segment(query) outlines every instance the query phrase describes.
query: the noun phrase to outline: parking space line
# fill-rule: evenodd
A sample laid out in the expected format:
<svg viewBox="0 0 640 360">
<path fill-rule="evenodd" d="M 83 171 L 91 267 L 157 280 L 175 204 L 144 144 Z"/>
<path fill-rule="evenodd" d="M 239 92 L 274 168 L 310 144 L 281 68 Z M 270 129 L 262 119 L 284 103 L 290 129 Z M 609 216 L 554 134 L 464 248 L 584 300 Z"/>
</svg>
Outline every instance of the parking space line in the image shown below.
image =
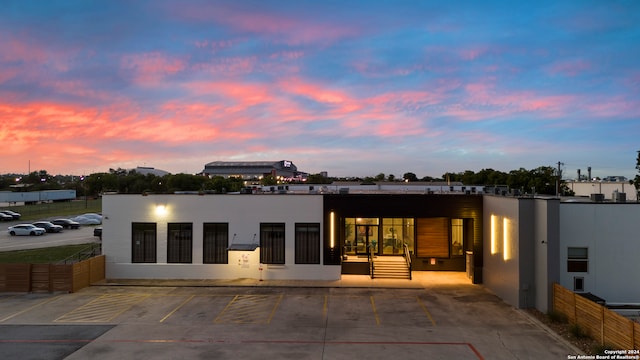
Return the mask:
<svg viewBox="0 0 640 360">
<path fill-rule="evenodd" d="M 427 308 L 418 296 L 416 296 L 416 299 L 418 303 L 425 313 L 433 325 L 434 326 L 436 326 L 436 322 L 435 321 L 431 315 Z"/>
<path fill-rule="evenodd" d="M 63 295 L 59 295 L 41 302 L 9 316 L 2 319 L 0 319 L 0 323 L 4 322 L 17 316 L 25 313 L 36 308 L 45 304 L 53 301 L 61 297 Z"/>
<path fill-rule="evenodd" d="M 380 320 L 375 304 L 374 297 L 372 296 L 370 296 L 370 300 L 372 307 L 373 313 L 376 321 L 376 325 L 379 326 L 380 326 Z"/>
<path fill-rule="evenodd" d="M 160 320 L 161 324 L 163 322 L 171 316 L 189 302 L 195 297 L 195 295 L 191 295 L 190 297 L 185 300 L 170 312 L 164 317 Z"/>
<path fill-rule="evenodd" d="M 149 294 L 110 294 L 101 296 L 96 299 L 69 312 L 54 320 L 54 322 L 105 322 L 110 321 L 129 309 L 136 304 L 149 297 Z"/>
<path fill-rule="evenodd" d="M 268 325 L 271 321 L 278 307 L 282 300 L 284 295 L 281 294 L 278 299 L 272 310 L 272 311 L 267 321 L 267 323 Z"/>
<path fill-rule="evenodd" d="M 279 295 L 274 303 L 273 298 L 275 297 L 271 295 L 236 295 L 219 314 L 214 321 L 214 323 L 225 323 L 248 324 L 269 323 L 274 315 L 277 308 L 282 299 L 283 295 Z"/>
<path fill-rule="evenodd" d="M 328 319 L 328 295 L 324 295 L 323 313 L 323 321 L 325 324 Z"/>
</svg>

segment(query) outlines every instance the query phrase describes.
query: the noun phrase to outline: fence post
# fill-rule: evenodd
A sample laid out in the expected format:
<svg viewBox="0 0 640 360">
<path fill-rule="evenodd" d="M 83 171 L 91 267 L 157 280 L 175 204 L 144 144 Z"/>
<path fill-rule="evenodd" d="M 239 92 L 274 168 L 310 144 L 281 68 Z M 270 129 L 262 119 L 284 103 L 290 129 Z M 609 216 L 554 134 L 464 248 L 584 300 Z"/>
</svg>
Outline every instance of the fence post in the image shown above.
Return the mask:
<svg viewBox="0 0 640 360">
<path fill-rule="evenodd" d="M 601 305 L 601 316 L 602 320 L 601 327 L 601 345 L 604 346 L 605 344 L 605 307 Z"/>
</svg>

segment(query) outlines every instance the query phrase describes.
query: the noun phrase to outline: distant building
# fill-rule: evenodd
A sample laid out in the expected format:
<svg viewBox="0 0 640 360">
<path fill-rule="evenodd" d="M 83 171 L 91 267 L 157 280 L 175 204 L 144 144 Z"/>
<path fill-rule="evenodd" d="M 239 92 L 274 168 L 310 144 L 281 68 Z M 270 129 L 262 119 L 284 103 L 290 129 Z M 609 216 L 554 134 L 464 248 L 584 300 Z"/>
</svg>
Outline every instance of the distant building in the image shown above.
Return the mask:
<svg viewBox="0 0 640 360">
<path fill-rule="evenodd" d="M 299 171 L 292 161 L 285 160 L 279 161 L 243 161 L 235 162 L 217 161 L 206 164 L 202 174 L 210 177 L 221 176 L 226 178 L 231 177 L 238 177 L 246 180 L 259 179 L 270 175 L 281 178 L 285 181 L 302 180 L 306 179 L 308 174 Z"/>
<path fill-rule="evenodd" d="M 170 174 L 169 172 L 151 167 L 136 167 L 136 168 L 132 170 L 139 174 L 146 175 L 150 174 L 161 177 Z"/>
<path fill-rule="evenodd" d="M 604 178 L 603 177 L 602 181 L 609 182 L 625 182 L 629 180 L 626 177 L 622 176 L 608 176 Z"/>
<path fill-rule="evenodd" d="M 574 192 L 575 196 L 590 197 L 595 194 L 601 195 L 603 200 L 619 201 L 621 196 L 629 200 L 636 200 L 636 191 L 635 186 L 627 181 L 607 181 L 603 180 L 601 181 L 566 181 L 565 184 L 570 190 Z"/>
</svg>

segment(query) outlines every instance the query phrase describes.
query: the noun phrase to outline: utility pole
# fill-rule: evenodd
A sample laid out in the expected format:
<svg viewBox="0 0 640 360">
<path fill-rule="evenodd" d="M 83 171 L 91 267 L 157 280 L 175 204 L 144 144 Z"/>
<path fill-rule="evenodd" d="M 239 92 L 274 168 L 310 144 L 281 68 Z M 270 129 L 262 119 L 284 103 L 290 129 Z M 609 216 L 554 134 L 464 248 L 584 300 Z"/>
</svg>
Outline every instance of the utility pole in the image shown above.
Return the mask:
<svg viewBox="0 0 640 360">
<path fill-rule="evenodd" d="M 557 164 L 558 166 L 557 171 L 556 190 L 556 196 L 559 197 L 560 181 L 562 177 L 562 173 L 561 166 L 565 164 L 559 161 Z"/>
</svg>

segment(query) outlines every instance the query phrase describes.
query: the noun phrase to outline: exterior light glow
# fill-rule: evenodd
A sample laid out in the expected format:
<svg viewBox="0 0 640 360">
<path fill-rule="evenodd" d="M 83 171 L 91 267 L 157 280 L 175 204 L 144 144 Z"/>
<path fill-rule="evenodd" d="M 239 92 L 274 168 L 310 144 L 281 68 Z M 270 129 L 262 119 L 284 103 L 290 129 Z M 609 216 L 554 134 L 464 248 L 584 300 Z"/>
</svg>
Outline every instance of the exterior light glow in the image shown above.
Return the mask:
<svg viewBox="0 0 640 360">
<path fill-rule="evenodd" d="M 156 215 L 161 216 L 163 216 L 167 214 L 167 207 L 164 205 L 156 205 L 155 211 Z"/>
<path fill-rule="evenodd" d="M 332 212 L 330 212 L 330 247 L 333 249 L 335 246 L 335 214 L 332 210 Z"/>
<path fill-rule="evenodd" d="M 493 255 L 498 253 L 497 232 L 497 223 L 498 219 L 495 215 L 491 215 L 491 254 Z"/>
<path fill-rule="evenodd" d="M 505 218 L 503 220 L 503 259 L 506 261 L 511 259 L 510 230 L 510 223 L 509 219 Z"/>
</svg>

